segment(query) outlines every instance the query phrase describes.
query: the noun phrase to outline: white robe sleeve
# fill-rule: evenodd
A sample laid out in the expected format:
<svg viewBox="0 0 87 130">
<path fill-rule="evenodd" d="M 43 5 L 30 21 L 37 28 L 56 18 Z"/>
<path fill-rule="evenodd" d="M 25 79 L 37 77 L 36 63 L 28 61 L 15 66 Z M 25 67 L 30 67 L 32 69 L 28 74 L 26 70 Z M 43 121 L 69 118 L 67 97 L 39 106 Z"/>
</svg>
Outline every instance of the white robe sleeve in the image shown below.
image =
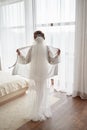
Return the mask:
<svg viewBox="0 0 87 130">
<path fill-rule="evenodd" d="M 31 47 L 22 48 L 19 49 L 20 53 L 20 55 L 18 55 L 17 63 L 24 64 L 26 64 L 30 62 L 31 60 L 31 53 L 32 47 L 30 46 Z M 27 49 L 28 48 L 28 52 L 26 56 L 23 55 L 22 52 L 23 49 Z"/>
<path fill-rule="evenodd" d="M 58 63 L 60 63 L 60 55 L 58 55 L 58 48 L 54 48 L 54 47 L 47 46 L 48 56 L 48 61 L 50 65 L 49 70 L 49 72 L 50 76 L 48 77 L 52 77 L 58 75 Z"/>
<path fill-rule="evenodd" d="M 50 47 L 49 46 L 47 47 L 48 51 L 48 62 L 51 64 L 58 64 L 60 61 L 60 55 L 58 55 L 58 48 Z"/>
</svg>

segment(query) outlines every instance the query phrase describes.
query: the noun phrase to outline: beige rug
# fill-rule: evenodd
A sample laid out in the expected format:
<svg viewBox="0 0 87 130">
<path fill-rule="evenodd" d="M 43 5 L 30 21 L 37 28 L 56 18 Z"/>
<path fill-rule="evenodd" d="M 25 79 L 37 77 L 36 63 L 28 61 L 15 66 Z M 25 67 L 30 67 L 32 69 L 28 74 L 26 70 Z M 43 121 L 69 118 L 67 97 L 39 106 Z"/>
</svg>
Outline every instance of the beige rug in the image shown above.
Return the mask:
<svg viewBox="0 0 87 130">
<path fill-rule="evenodd" d="M 0 130 L 15 130 L 27 122 L 26 120 L 23 119 L 27 116 L 26 113 L 27 115 L 26 111 L 30 108 L 28 108 L 29 96 L 28 98 L 29 94 L 27 94 L 15 100 L 4 105 L 0 107 Z M 52 105 L 56 103 L 59 99 L 60 98 L 57 98 L 52 95 L 48 98 L 50 98 L 50 105 Z"/>
</svg>

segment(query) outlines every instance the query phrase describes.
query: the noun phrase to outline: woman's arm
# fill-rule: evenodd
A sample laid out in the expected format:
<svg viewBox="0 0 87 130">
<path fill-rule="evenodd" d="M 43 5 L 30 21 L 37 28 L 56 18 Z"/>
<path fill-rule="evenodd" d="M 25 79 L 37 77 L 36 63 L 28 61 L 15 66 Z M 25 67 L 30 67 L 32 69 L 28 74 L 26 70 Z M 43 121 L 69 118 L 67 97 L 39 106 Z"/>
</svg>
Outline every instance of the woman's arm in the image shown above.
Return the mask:
<svg viewBox="0 0 87 130">
<path fill-rule="evenodd" d="M 26 56 L 26 57 L 23 56 L 20 50 L 21 49 L 17 49 L 16 51 L 18 55 L 18 63 L 22 64 L 26 64 L 30 62 L 31 60 L 31 53 L 32 47 L 30 47 Z"/>
<path fill-rule="evenodd" d="M 59 59 L 61 51 L 61 50 L 57 48 L 53 48 L 53 50 L 50 50 L 49 46 L 48 49 L 48 60 L 50 64 L 55 64 L 59 63 Z"/>
</svg>

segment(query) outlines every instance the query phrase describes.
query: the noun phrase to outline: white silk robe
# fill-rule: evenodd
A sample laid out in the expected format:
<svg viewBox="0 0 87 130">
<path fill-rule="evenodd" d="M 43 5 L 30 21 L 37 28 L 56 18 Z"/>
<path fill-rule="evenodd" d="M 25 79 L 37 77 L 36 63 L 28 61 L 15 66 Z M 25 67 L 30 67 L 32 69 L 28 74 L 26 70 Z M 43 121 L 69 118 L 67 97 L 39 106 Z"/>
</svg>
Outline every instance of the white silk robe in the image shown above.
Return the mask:
<svg viewBox="0 0 87 130">
<path fill-rule="evenodd" d="M 35 63 L 38 67 L 40 71 L 40 69 L 42 70 L 42 67 L 45 66 L 46 63 L 48 68 L 45 68 L 43 70 L 45 69 L 45 70 L 47 69 L 47 74 L 44 73 L 42 76 L 42 74 L 37 76 L 42 77 L 44 74 L 44 78 L 48 78 L 52 77 L 56 75 L 58 75 L 58 63 L 60 63 L 60 56 L 57 55 L 58 48 L 51 47 L 49 46 L 45 46 L 45 50 L 44 51 L 46 52 L 42 52 L 41 48 L 38 47 L 41 45 L 32 45 L 34 46 L 29 46 L 21 48 L 19 48 L 19 49 L 21 53 L 21 55 L 17 57 L 16 66 L 18 62 L 18 64 L 24 64 L 25 64 L 25 65 L 29 63 L 29 68 L 30 66 L 33 67 L 33 63 L 35 62 Z M 17 67 L 14 67 L 13 71 L 13 75 L 17 73 Z M 25 51 L 28 50 L 27 55 L 25 56 L 23 55 L 23 51 L 27 52 Z M 33 51 L 36 50 L 37 48 L 37 52 L 39 48 L 40 50 L 37 55 L 34 53 L 38 53 Z M 32 78 L 30 75 L 30 71 L 28 77 L 31 78 Z M 34 72 L 34 76 L 35 74 L 36 73 L 38 72 Z M 39 57 L 37 56 L 39 53 Z M 37 68 L 33 68 L 31 69 L 35 69 Z M 42 64 L 41 65 L 41 66 L 38 65 Z M 49 50 L 49 55 L 48 53 Z M 33 59 L 32 57 L 33 54 Z M 37 61 L 38 58 L 38 63 Z"/>
</svg>

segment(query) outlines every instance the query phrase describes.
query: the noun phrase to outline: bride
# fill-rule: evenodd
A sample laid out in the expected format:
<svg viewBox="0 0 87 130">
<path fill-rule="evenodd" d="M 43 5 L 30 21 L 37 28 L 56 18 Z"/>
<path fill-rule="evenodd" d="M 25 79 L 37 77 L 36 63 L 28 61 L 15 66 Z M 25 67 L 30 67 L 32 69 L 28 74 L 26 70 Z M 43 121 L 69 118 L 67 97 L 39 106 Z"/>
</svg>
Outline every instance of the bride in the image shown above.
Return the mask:
<svg viewBox="0 0 87 130">
<path fill-rule="evenodd" d="M 41 121 L 46 119 L 47 118 L 51 117 L 51 112 L 48 99 L 49 99 L 48 96 L 49 91 L 48 86 L 48 81 L 47 79 L 52 76 L 56 75 L 58 71 L 57 70 L 58 65 L 57 67 L 59 61 L 58 60 L 60 53 L 60 49 L 47 46 L 45 43 L 45 38 L 44 33 L 40 31 L 36 31 L 35 33 L 34 31 L 34 44 L 32 46 L 24 47 L 26 48 L 21 48 L 17 49 L 18 58 L 17 61 L 18 63 L 25 64 L 30 63 L 29 72 L 29 80 L 30 78 L 33 82 L 32 86 L 30 87 L 34 89 L 36 95 L 34 99 L 35 100 L 32 100 L 31 110 L 28 114 L 29 120 L 37 121 Z M 22 50 L 25 49 L 28 48 L 28 52 L 25 58 L 24 55 L 23 57 Z"/>
</svg>

